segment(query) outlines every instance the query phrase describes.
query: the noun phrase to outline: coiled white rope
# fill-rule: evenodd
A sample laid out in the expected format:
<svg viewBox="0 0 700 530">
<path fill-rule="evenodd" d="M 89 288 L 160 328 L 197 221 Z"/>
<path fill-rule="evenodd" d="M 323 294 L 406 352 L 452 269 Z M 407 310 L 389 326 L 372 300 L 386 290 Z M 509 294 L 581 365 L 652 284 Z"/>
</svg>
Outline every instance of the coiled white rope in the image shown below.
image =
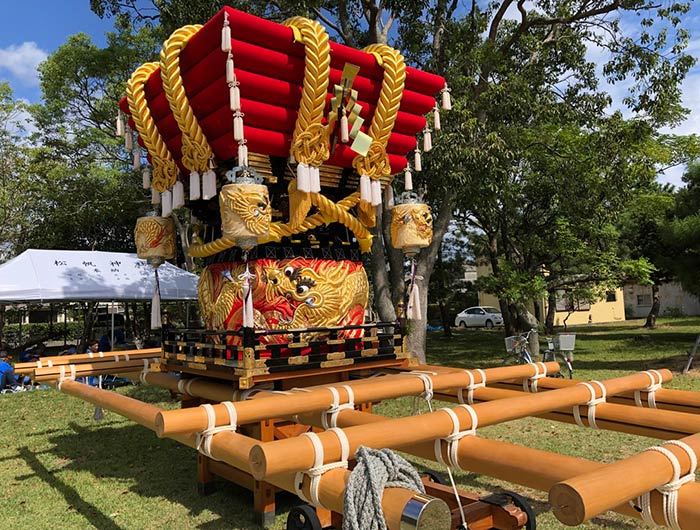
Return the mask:
<svg viewBox="0 0 700 530">
<path fill-rule="evenodd" d="M 640 407 L 644 406 L 642 402 L 641 393 L 646 391 L 647 395 L 647 400 L 649 408 L 657 408 L 656 404 L 655 395 L 656 391 L 662 388 L 663 379 L 661 373 L 657 370 L 650 370 L 642 372 L 650 378 L 650 385 L 634 392 L 634 397 L 636 406 Z"/>
<path fill-rule="evenodd" d="M 297 472 L 294 479 L 295 491 L 298 496 L 303 500 L 308 503 L 318 507 L 324 508 L 319 498 L 319 489 L 320 479 L 323 474 L 329 470 L 341 467 L 347 469 L 350 445 L 346 435 L 342 429 L 336 428 L 331 428 L 327 430 L 333 432 L 337 437 L 341 446 L 341 457 L 340 461 L 324 464 L 324 452 L 323 445 L 318 435 L 313 432 L 307 432 L 300 435 L 309 438 L 312 444 L 314 452 L 314 463 L 312 467 L 305 471 Z M 310 487 L 309 485 L 310 498 L 306 497 L 303 491 L 303 484 L 305 475 L 310 478 Z"/>
<path fill-rule="evenodd" d="M 587 415 L 589 426 L 595 429 L 599 429 L 596 423 L 595 415 L 596 407 L 598 404 L 606 402 L 607 394 L 606 386 L 599 381 L 591 381 L 589 382 L 582 382 L 577 384 L 587 387 L 590 393 L 590 399 L 584 405 L 574 405 L 573 410 L 574 418 L 578 426 L 585 427 L 580 414 L 580 406 L 588 406 Z M 596 391 L 592 385 L 597 385 L 601 391 L 601 397 L 596 397 Z"/>
<path fill-rule="evenodd" d="M 425 493 L 425 489 L 420 476 L 409 462 L 387 449 L 376 450 L 360 446 L 355 453 L 356 466 L 350 475 L 345 490 L 344 505 L 343 530 L 387 530 L 381 503 L 384 488 L 402 488 L 414 491 L 418 493 Z"/>
<path fill-rule="evenodd" d="M 697 457 L 694 450 L 687 443 L 677 440 L 665 442 L 662 446 L 657 446 L 646 449 L 648 451 L 656 451 L 667 457 L 673 468 L 673 477 L 671 481 L 657 489 L 663 496 L 663 512 L 665 525 L 674 530 L 682 530 L 678 518 L 678 491 L 683 484 L 695 481 L 695 471 L 697 467 Z M 641 511 L 642 519 L 649 524 L 658 526 L 653 517 L 650 499 L 650 491 L 637 498 Z M 687 474 L 681 477 L 681 465 L 675 454 L 665 447 L 667 445 L 674 445 L 682 448 L 687 454 L 690 460 L 690 468 Z"/>
<path fill-rule="evenodd" d="M 214 435 L 220 432 L 228 431 L 229 432 L 235 432 L 237 428 L 237 413 L 235 407 L 232 402 L 226 401 L 219 403 L 225 406 L 229 414 L 229 424 L 216 427 L 216 416 L 212 404 L 205 404 L 201 405 L 207 415 L 207 428 L 196 435 L 196 447 L 199 452 L 204 455 L 215 460 L 211 454 L 211 442 Z"/>
<path fill-rule="evenodd" d="M 475 389 L 482 388 L 486 386 L 486 376 L 485 372 L 481 369 L 475 369 L 474 372 L 478 372 L 481 377 L 481 383 L 475 383 L 474 373 L 470 370 L 464 370 L 469 379 L 469 384 L 465 387 L 458 389 L 458 400 L 460 404 L 465 404 L 464 396 L 463 393 L 465 389 L 467 392 L 467 397 L 466 404 L 473 405 L 473 393 Z"/>
<path fill-rule="evenodd" d="M 538 380 L 547 376 L 547 367 L 545 363 L 541 362 L 531 363 L 535 370 L 535 374 L 528 378 L 523 378 L 523 390 L 526 392 L 536 393 L 538 390 Z"/>
</svg>

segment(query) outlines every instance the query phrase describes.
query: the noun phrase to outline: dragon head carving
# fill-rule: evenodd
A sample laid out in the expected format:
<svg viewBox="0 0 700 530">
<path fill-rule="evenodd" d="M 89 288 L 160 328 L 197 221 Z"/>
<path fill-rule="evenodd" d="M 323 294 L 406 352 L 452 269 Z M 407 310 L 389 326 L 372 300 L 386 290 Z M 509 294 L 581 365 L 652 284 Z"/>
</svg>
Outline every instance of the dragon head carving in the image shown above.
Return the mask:
<svg viewBox="0 0 700 530">
<path fill-rule="evenodd" d="M 271 220 L 271 207 L 267 187 L 259 184 L 245 184 L 238 183 L 225 185 L 220 193 L 220 206 L 222 217 L 222 226 L 224 235 L 234 238 L 244 236 L 262 236 L 269 232 Z"/>
</svg>

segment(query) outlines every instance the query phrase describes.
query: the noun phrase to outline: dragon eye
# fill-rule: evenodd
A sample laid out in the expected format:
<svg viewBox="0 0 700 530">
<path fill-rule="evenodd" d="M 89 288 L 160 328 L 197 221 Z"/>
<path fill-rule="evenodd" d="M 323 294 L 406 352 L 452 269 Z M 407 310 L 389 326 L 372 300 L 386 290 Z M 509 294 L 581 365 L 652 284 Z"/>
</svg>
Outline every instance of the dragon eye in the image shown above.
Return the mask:
<svg viewBox="0 0 700 530">
<path fill-rule="evenodd" d="M 296 288 L 296 293 L 300 295 L 302 295 L 308 292 L 309 290 L 309 286 L 307 285 L 298 285 Z"/>
<path fill-rule="evenodd" d="M 292 267 L 286 267 L 284 271 L 285 276 L 290 277 L 291 277 L 294 271 L 294 268 Z"/>
<path fill-rule="evenodd" d="M 263 202 L 259 202 L 257 205 L 260 209 L 264 210 L 267 206 L 267 204 Z"/>
</svg>

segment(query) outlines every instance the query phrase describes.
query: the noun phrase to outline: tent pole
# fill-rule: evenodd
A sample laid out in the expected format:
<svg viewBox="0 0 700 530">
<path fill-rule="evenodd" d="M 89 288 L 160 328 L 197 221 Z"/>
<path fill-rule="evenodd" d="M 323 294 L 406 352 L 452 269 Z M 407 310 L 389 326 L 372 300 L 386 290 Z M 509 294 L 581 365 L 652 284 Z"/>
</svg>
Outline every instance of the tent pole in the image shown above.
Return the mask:
<svg viewBox="0 0 700 530">
<path fill-rule="evenodd" d="M 189 329 L 190 325 L 190 314 L 189 316 L 190 310 L 190 302 L 188 299 L 186 302 L 186 328 Z"/>
<path fill-rule="evenodd" d="M 115 304 L 114 300 L 112 300 L 111 305 L 111 334 L 110 345 L 112 350 L 114 350 L 114 335 L 115 317 L 114 308 L 115 310 L 114 304 Z"/>
<path fill-rule="evenodd" d="M 67 313 L 66 306 L 64 303 L 63 307 L 64 327 L 63 325 L 64 345 L 64 349 L 67 345 Z"/>
</svg>

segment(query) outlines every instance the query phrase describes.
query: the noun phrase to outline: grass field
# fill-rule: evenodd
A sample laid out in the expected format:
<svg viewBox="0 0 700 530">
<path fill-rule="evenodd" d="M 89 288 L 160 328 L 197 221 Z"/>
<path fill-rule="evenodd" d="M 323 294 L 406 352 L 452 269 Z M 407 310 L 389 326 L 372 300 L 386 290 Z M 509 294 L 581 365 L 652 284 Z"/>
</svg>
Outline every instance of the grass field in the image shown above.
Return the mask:
<svg viewBox="0 0 700 530">
<path fill-rule="evenodd" d="M 60 529 L 238 529 L 255 528 L 251 511 L 252 496 L 245 490 L 224 482 L 212 496 L 199 497 L 196 490 L 196 456 L 193 450 L 169 440 L 159 440 L 149 431 L 108 411 L 102 422 L 93 420 L 93 406 L 50 389 L 31 392 L 0 396 L 0 511 L 3 528 Z M 686 352 L 700 331 L 700 318 L 661 319 L 657 330 L 642 330 L 640 321 L 577 328 L 576 355 L 574 365 L 577 378 L 603 379 L 645 369 L 666 367 L 674 371 L 674 379 L 667 387 L 700 391 L 700 378 L 695 370 L 680 376 Z M 586 430 L 545 420 L 529 418 L 478 430 L 482 436 L 607 462 L 629 455 L 658 442 L 625 434 Z M 452 339 L 443 339 L 441 331 L 429 334 L 429 363 L 475 368 L 498 366 L 503 356 L 503 339 L 501 331 L 458 330 Z M 458 482 L 467 489 L 486 494 L 506 487 L 527 495 L 538 513 L 538 528 L 545 530 L 563 528 L 548 510 L 545 493 L 533 491 L 474 474 L 457 473 Z M 138 386 L 122 388 L 118 391 L 168 409 L 179 407 L 167 392 Z M 643 523 L 608 513 L 578 528 L 644 529 Z M 379 405 L 376 412 L 388 415 L 410 414 L 413 400 L 405 399 Z M 278 516 L 274 528 L 283 528 L 287 509 L 298 502 L 293 496 L 278 496 Z M 426 465 L 439 472 L 439 465 L 411 458 L 419 469 Z"/>
</svg>

